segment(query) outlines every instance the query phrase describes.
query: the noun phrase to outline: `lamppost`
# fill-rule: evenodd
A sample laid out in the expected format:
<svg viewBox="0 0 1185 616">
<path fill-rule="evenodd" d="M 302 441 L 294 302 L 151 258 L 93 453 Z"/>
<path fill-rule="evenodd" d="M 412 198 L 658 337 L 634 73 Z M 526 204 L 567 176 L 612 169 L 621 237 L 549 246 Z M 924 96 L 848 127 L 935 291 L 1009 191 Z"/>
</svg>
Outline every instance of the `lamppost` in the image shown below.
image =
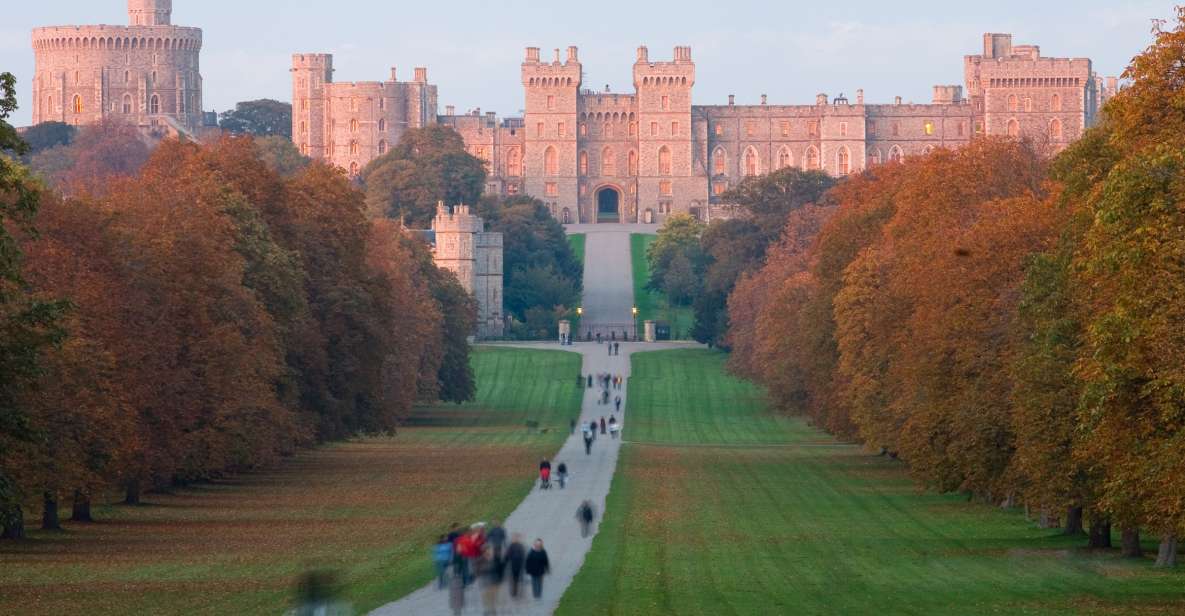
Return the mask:
<svg viewBox="0 0 1185 616">
<path fill-rule="evenodd" d="M 583 326 L 582 322 L 583 308 L 581 307 L 577 307 L 576 310 L 577 317 L 581 327 Z M 571 339 L 569 336 L 569 345 L 571 345 Z M 579 328 L 577 331 L 579 332 Z"/>
<path fill-rule="evenodd" d="M 632 312 L 634 331 L 634 336 L 635 342 L 638 338 L 637 320 L 639 311 L 637 306 L 632 307 Z"/>
</svg>

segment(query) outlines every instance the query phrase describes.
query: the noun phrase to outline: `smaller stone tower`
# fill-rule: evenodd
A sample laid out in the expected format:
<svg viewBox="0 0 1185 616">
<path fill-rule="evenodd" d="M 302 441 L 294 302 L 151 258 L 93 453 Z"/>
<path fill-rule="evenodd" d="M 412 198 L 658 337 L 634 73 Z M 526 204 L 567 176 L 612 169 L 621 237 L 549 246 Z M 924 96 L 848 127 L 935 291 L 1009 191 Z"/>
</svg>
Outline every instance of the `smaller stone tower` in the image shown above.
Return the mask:
<svg viewBox="0 0 1185 616">
<path fill-rule="evenodd" d="M 128 0 L 129 25 L 136 26 L 164 26 L 171 25 L 171 0 Z"/>
<path fill-rule="evenodd" d="M 478 319 L 476 335 L 480 338 L 501 337 L 503 333 L 502 287 L 503 283 L 502 270 L 502 233 L 485 233 L 483 220 L 470 212 L 469 206 L 459 205 L 451 209 L 440 202 L 433 224 L 435 239 L 434 260 L 437 266 L 452 271 L 457 277 L 463 288 L 474 296 L 478 304 Z"/>
</svg>

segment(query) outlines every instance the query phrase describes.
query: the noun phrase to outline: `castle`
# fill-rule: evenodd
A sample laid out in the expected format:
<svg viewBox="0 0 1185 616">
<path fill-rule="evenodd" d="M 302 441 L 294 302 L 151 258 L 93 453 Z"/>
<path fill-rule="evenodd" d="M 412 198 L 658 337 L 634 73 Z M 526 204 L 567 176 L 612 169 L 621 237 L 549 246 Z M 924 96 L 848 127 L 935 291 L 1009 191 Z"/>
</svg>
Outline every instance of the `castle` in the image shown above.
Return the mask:
<svg viewBox="0 0 1185 616">
<path fill-rule="evenodd" d="M 982 53 L 964 57 L 964 84 L 935 86 L 930 104 L 868 104 L 858 89 L 853 100 L 819 93 L 813 105 L 770 105 L 763 94 L 760 105 L 737 105 L 731 95 L 727 105 L 693 105 L 696 75 L 690 47 L 675 47 L 671 60 L 651 60 L 647 47 L 637 49 L 632 93 L 595 92 L 585 88 L 577 47 L 556 51 L 552 61 L 541 60 L 539 48 L 528 48 L 520 70 L 526 110 L 523 117 L 499 119 L 494 113 L 436 113 L 437 92 L 420 68 L 411 83 L 391 82 L 333 84 L 330 54 L 300 54 L 293 56 L 294 140 L 301 151 L 355 173 L 394 144 L 407 127 L 438 123 L 458 130 L 471 153 L 486 162 L 490 173 L 486 193 L 496 195 L 528 194 L 544 201 L 560 222 L 660 223 L 673 213 L 689 213 L 705 219 L 725 205 L 720 195 L 745 178 L 790 166 L 822 170 L 838 177 L 940 148 L 960 147 L 979 135 L 1005 135 L 1031 139 L 1054 150 L 1066 147 L 1094 123 L 1102 103 L 1116 91 L 1116 79 L 1099 79 L 1087 58 L 1046 58 L 1035 45 L 1014 45 L 1010 34 L 984 34 Z"/>
<path fill-rule="evenodd" d="M 475 297 L 478 305 L 477 337 L 482 338 L 496 338 L 504 335 L 504 323 L 502 311 L 503 275 L 503 238 L 500 232 L 485 232 L 483 219 L 471 213 L 467 206 L 459 205 L 451 209 L 441 203 L 432 224 L 434 239 L 434 260 L 437 266 L 452 271 L 466 290 Z"/>
<path fill-rule="evenodd" d="M 202 82 L 199 59 L 202 43 L 201 29 L 171 25 L 172 0 L 128 0 L 129 25 L 58 26 L 37 28 L 31 33 L 35 58 L 32 103 L 33 124 L 55 121 L 76 125 L 97 123 L 106 118 L 120 118 L 150 133 L 191 135 L 202 126 Z"/>
</svg>

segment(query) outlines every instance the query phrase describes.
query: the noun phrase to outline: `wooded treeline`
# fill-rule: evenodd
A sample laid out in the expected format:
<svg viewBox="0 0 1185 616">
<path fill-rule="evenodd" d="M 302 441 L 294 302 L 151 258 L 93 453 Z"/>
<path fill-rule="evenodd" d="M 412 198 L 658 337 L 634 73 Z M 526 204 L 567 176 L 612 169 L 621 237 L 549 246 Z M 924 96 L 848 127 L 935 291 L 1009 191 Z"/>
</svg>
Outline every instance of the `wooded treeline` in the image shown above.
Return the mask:
<svg viewBox="0 0 1185 616">
<path fill-rule="evenodd" d="M 1157 30 L 1154 44 L 1134 61 L 1124 76 L 1131 84 L 1106 105 L 1101 123 L 1055 158 L 1040 154 L 1041 145 L 983 138 L 964 148 L 874 168 L 844 180 L 811 206 L 795 207 L 758 267 L 744 271 L 728 298 L 728 331 L 722 342 L 732 348 L 731 368 L 766 385 L 777 408 L 810 417 L 817 425 L 905 461 L 914 476 L 933 490 L 964 493 L 997 504 L 1022 505 L 1049 525 L 1062 524 L 1068 533 L 1088 533 L 1091 547 L 1110 547 L 1113 525 L 1122 530 L 1124 554 L 1140 555 L 1140 531 L 1161 538 L 1158 565 L 1175 565 L 1177 540 L 1185 531 L 1185 111 L 1185 13 L 1179 9 L 1175 30 Z"/>
<path fill-rule="evenodd" d="M 474 328 L 475 306 L 451 273 L 436 268 L 427 247 L 404 232 L 397 222 L 367 216 L 365 194 L 337 169 L 305 160 L 282 173 L 252 137 L 227 137 L 206 146 L 167 140 L 150 152 L 129 127 L 102 125 L 85 129 L 63 154 L 73 161 L 50 174 L 57 189 L 47 188 L 12 156 L 0 155 L 0 517 L 6 537 L 21 536 L 23 511 L 40 507 L 46 529 L 58 526 L 58 502 L 70 502 L 75 520 L 90 520 L 90 497 L 117 487 L 135 504 L 143 491 L 203 480 L 268 464 L 298 448 L 359 433 L 390 432 L 417 400 L 467 400 L 474 392 L 466 337 Z M 0 121 L 0 149 L 17 156 L 26 149 L 8 125 Z M 1 119 L 15 107 L 10 82 Z"/>
</svg>

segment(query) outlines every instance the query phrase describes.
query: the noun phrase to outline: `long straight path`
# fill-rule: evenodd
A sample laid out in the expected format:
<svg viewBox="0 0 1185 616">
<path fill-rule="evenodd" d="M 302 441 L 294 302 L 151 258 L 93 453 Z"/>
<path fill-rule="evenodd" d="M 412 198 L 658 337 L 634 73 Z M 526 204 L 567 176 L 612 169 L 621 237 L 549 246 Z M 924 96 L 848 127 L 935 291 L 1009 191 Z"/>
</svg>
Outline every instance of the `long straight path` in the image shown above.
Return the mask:
<svg viewBox="0 0 1185 616">
<path fill-rule="evenodd" d="M 503 524 L 509 534 L 521 533 L 527 543 L 542 538 L 551 562 L 551 574 L 545 577 L 543 596 L 540 600 L 531 599 L 528 583 L 519 600 L 510 600 L 506 583 L 500 590 L 497 614 L 547 615 L 553 613 L 561 597 L 581 567 L 598 529 L 617 462 L 621 440 L 598 434 L 590 455 L 586 454 L 581 434 L 579 430 L 570 436 L 552 459 L 553 469 L 561 462 L 567 463 L 571 481 L 565 489 L 541 490 L 537 485 Z M 633 291 L 629 249 L 629 230 L 601 227 L 587 235 L 585 266 L 585 318 L 632 318 Z M 621 343 L 619 355 L 610 356 L 608 345 L 592 342 L 562 348 L 583 355 L 583 375 L 614 374 L 628 380 L 631 355 L 636 352 L 688 345 L 668 344 Z M 373 615 L 445 615 L 454 613 L 449 607 L 448 593 L 430 584 L 408 596 L 374 611 Z M 628 420 L 627 386 L 610 390 L 610 405 L 600 404 L 602 388 L 595 386 L 585 390 L 580 420 L 585 423 L 615 416 L 624 425 Z M 576 516 L 577 509 L 584 500 L 591 500 L 596 512 L 594 533 L 582 538 Z M 468 590 L 462 615 L 484 614 L 479 584 Z M 507 345 L 519 348 L 561 349 L 557 343 Z M 618 395 L 622 398 L 624 413 L 615 413 L 613 402 Z M 536 469 L 523 469 L 524 473 L 534 474 Z M 428 546 L 424 546 L 425 562 L 428 557 Z"/>
</svg>

